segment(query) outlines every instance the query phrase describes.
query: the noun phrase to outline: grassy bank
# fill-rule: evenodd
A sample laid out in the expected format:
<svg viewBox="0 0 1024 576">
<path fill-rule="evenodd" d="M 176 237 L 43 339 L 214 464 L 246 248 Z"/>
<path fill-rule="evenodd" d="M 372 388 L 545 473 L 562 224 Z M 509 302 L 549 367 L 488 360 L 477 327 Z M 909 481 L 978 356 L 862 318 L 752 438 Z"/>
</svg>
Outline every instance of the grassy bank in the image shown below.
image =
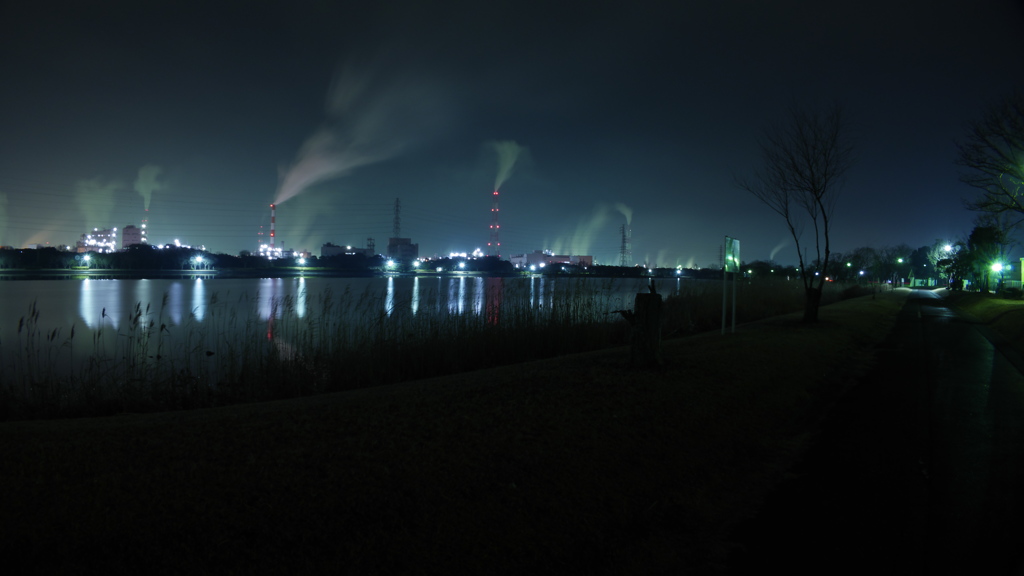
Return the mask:
<svg viewBox="0 0 1024 576">
<path fill-rule="evenodd" d="M 972 292 L 948 292 L 947 299 L 951 306 L 961 312 L 968 314 L 972 320 L 976 321 L 995 332 L 1002 338 L 1018 353 L 1024 355 L 1024 300 L 1004 298 L 991 294 L 983 294 Z"/>
<path fill-rule="evenodd" d="M 119 326 L 107 320 L 105 308 L 94 329 L 80 326 L 52 326 L 42 321 L 46 314 L 33 303 L 18 322 L 16 335 L 0 343 L 0 420 L 92 416 L 202 408 L 313 395 L 421 379 L 601 349 L 627 343 L 629 329 L 614 310 L 633 306 L 615 297 L 609 279 L 569 279 L 546 296 L 533 294 L 532 284 L 506 282 L 501 278 L 475 279 L 485 284 L 485 296 L 464 309 L 439 300 L 396 302 L 382 292 L 325 291 L 271 299 L 214 293 L 182 322 L 170 320 L 168 295 L 159 303 L 138 303 Z M 721 322 L 722 286 L 718 281 L 685 281 L 678 290 L 675 281 L 661 281 L 665 293 L 664 333 L 671 338 L 717 329 Z M 804 299 L 800 282 L 764 279 L 739 283 L 736 298 L 736 320 L 742 323 L 800 310 Z M 827 303 L 839 300 L 850 288 L 829 284 L 822 300 Z M 645 281 L 636 281 L 636 289 L 644 290 Z"/>
<path fill-rule="evenodd" d="M 750 512 L 800 451 L 808 425 L 871 362 L 873 346 L 884 338 L 903 299 L 900 292 L 849 300 L 823 308 L 818 326 L 803 326 L 795 314 L 743 326 L 735 335 L 706 334 L 664 342 L 665 369 L 655 372 L 628 371 L 628 348 L 616 348 L 402 384 L 290 400 L 202 410 L 104 418 L 0 423 L 0 453 L 4 454 L 4 472 L 0 477 L 0 550 L 13 566 L 27 560 L 41 572 L 110 573 L 335 573 L 629 574 L 714 572 L 728 561 L 727 529 Z"/>
</svg>

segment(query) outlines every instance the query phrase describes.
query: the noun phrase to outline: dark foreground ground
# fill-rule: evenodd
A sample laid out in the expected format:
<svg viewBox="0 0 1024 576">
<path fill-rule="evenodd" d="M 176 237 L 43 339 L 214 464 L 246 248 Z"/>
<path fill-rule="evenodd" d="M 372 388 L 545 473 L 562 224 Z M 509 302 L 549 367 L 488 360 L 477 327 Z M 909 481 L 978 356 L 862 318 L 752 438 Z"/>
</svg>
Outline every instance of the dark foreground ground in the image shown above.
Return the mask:
<svg viewBox="0 0 1024 576">
<path fill-rule="evenodd" d="M 188 412 L 0 425 L 0 552 L 8 565 L 32 566 L 37 573 L 115 574 L 284 573 L 347 574 L 710 574 L 734 572 L 769 560 L 756 546 L 780 552 L 783 559 L 805 549 L 803 535 L 748 524 L 805 451 L 824 414 L 875 364 L 879 345 L 891 329 L 906 294 L 893 293 L 851 300 L 823 308 L 819 325 L 805 326 L 794 316 L 743 326 L 735 335 L 708 334 L 664 343 L 665 368 L 652 371 L 630 370 L 628 348 L 603 351 L 413 383 L 288 401 Z M 876 395 L 887 391 L 860 387 L 851 393 Z M 874 524 L 888 528 L 885 505 Z M 770 544 L 764 534 L 780 535 L 783 544 Z"/>
<path fill-rule="evenodd" d="M 756 516 L 733 532 L 742 552 L 730 568 L 735 575 L 782 571 L 788 574 L 889 574 L 912 575 L 955 574 L 1024 575 L 1024 379 L 1019 372 L 1024 365 L 1012 343 L 999 334 L 991 320 L 1017 311 L 1017 302 L 984 320 L 948 306 L 973 302 L 979 296 L 918 292 L 912 295 L 878 354 L 875 366 L 832 408 L 804 458 L 791 470 L 791 477 L 770 494 Z"/>
</svg>

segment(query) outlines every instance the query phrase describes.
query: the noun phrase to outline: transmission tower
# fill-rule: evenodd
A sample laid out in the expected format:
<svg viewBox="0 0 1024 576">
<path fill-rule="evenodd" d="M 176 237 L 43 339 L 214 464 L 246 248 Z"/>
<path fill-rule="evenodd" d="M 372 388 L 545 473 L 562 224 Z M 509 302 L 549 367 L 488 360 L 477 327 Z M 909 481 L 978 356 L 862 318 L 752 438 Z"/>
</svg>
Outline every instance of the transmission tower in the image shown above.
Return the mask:
<svg viewBox="0 0 1024 576">
<path fill-rule="evenodd" d="M 630 237 L 631 231 L 624 223 L 621 228 L 620 266 L 625 267 L 629 266 L 631 262 L 631 239 Z"/>
</svg>

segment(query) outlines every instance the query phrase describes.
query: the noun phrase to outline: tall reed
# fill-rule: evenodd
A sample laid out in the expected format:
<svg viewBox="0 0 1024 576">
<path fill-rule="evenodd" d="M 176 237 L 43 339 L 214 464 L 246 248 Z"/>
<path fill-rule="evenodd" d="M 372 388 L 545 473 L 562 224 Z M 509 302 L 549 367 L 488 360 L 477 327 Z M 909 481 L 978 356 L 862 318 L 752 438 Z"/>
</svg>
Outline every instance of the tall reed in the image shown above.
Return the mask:
<svg viewBox="0 0 1024 576">
<path fill-rule="evenodd" d="M 323 291 L 263 299 L 242 293 L 229 305 L 231 295 L 212 293 L 199 319 L 196 309 L 177 327 L 167 319 L 168 297 L 165 293 L 158 311 L 138 302 L 119 332 L 108 326 L 104 309 L 97 328 L 89 330 L 87 350 L 74 347 L 76 326 L 64 338 L 62 329 L 43 330 L 35 302 L 19 321 L 17 343 L 0 342 L 0 417 L 7 419 L 111 414 L 123 412 L 188 409 L 309 395 L 399 382 L 627 344 L 628 332 L 621 317 L 611 312 L 633 306 L 613 296 L 611 280 L 560 278 L 543 285 L 547 292 L 534 294 L 533 285 L 497 279 L 471 279 L 487 283 L 481 300 L 453 308 L 439 293 L 424 297 L 414 314 L 411 301 L 390 301 L 384 292 Z M 685 280 L 666 292 L 663 329 L 667 337 L 716 329 L 721 321 L 722 283 Z M 798 283 L 761 281 L 737 284 L 737 322 L 801 310 L 803 293 Z M 831 285 L 824 301 L 836 300 L 840 291 Z M 646 292 L 646 279 L 636 289 Z"/>
</svg>

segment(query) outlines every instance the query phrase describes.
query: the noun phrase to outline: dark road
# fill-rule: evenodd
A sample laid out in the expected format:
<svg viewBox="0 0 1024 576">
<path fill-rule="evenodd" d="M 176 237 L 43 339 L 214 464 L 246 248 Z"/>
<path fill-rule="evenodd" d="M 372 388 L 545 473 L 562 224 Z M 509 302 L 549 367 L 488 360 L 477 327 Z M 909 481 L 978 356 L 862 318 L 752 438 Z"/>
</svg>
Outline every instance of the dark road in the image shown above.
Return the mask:
<svg viewBox="0 0 1024 576">
<path fill-rule="evenodd" d="M 770 496 L 758 517 L 741 528 L 735 536 L 746 552 L 731 567 L 733 574 L 748 574 L 777 568 L 788 574 L 1024 574 L 1024 380 L 1021 359 L 974 320 L 959 317 L 944 305 L 943 291 L 913 290 L 872 371 L 838 402 L 792 477 Z"/>
</svg>

